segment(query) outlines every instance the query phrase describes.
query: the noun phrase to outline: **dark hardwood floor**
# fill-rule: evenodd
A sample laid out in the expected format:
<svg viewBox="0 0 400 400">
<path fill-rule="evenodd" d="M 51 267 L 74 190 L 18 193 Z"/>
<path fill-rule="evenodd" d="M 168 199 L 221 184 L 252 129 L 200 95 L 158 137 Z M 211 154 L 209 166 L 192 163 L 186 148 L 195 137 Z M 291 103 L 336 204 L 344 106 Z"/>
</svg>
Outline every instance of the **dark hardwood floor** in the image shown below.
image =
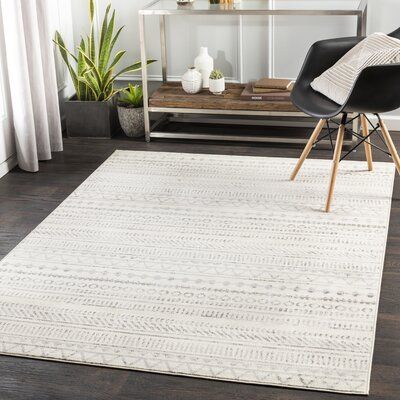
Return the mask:
<svg viewBox="0 0 400 400">
<path fill-rule="evenodd" d="M 0 400 L 143 400 L 235 400 L 239 399 L 260 400 L 353 400 L 360 397 L 346 395 L 223 382 L 139 372 L 20 358 L 0 356 Z M 121 138 L 108 140 L 65 139 L 65 152 L 54 154 L 54 160 L 40 163 L 40 172 L 36 174 L 24 173 L 17 168 L 0 180 L 0 259 L 5 255 L 55 208 L 116 149 L 205 153 L 285 157 L 298 157 L 301 151 L 300 147 L 195 142 L 157 141 L 147 143 Z M 400 233 L 399 208 L 400 178 L 396 177 L 379 315 L 371 383 L 370 400 L 400 400 Z M 312 152 L 313 158 L 331 158 L 331 151 L 317 149 Z M 364 159 L 363 149 L 351 155 L 351 159 Z M 374 151 L 375 160 L 384 161 L 387 157 Z M 400 149 L 400 134 L 395 134 L 395 142 Z"/>
</svg>

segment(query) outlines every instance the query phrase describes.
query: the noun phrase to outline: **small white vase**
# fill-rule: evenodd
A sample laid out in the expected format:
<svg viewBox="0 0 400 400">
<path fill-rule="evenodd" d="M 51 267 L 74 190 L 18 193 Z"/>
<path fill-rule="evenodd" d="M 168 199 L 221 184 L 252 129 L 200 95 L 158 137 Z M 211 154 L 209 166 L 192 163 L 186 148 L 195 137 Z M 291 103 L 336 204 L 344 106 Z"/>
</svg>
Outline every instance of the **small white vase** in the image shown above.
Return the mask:
<svg viewBox="0 0 400 400">
<path fill-rule="evenodd" d="M 183 90 L 187 93 L 191 94 L 195 94 L 201 91 L 202 87 L 202 76 L 200 72 L 195 69 L 195 67 L 193 67 L 188 69 L 186 73 L 183 75 L 181 79 L 182 85 Z"/>
<path fill-rule="evenodd" d="M 225 90 L 225 77 L 218 79 L 210 79 L 209 82 L 209 91 L 216 95 L 218 95 L 222 94 Z"/>
<path fill-rule="evenodd" d="M 211 72 L 214 68 L 214 61 L 212 57 L 208 54 L 208 48 L 206 47 L 202 47 L 201 46 L 199 55 L 196 58 L 194 62 L 195 68 L 201 73 L 203 81 L 203 88 L 209 88 L 209 77 Z"/>
</svg>

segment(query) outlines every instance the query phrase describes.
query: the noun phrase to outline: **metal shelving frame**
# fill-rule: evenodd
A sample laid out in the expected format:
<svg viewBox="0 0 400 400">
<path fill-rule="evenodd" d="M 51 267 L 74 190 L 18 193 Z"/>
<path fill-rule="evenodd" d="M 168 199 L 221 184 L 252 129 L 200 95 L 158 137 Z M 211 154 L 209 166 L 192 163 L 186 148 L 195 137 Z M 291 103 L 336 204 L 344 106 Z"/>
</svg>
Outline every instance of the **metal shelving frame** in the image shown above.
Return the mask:
<svg viewBox="0 0 400 400">
<path fill-rule="evenodd" d="M 366 31 L 368 0 L 359 0 L 357 8 L 351 9 L 282 9 L 271 7 L 246 8 L 247 1 L 256 3 L 252 0 L 243 0 L 238 4 L 222 8 L 213 6 L 204 7 L 204 9 L 197 9 L 193 7 L 175 5 L 169 8 L 162 7 L 164 0 L 154 0 L 139 12 L 139 24 L 141 61 L 143 66 L 142 73 L 145 129 L 145 136 L 147 143 L 152 138 L 172 138 L 241 141 L 300 143 L 305 143 L 307 139 L 285 138 L 272 138 L 267 136 L 235 135 L 224 135 L 201 133 L 179 133 L 156 131 L 156 127 L 173 115 L 175 119 L 181 115 L 189 119 L 190 115 L 196 115 L 195 121 L 207 123 L 207 117 L 225 116 L 225 122 L 229 124 L 229 116 L 243 116 L 243 125 L 252 124 L 251 116 L 270 118 L 275 117 L 292 119 L 298 117 L 305 117 L 305 113 L 297 112 L 262 111 L 238 110 L 223 110 L 153 107 L 149 106 L 148 74 L 146 64 L 147 57 L 146 52 L 145 18 L 153 16 L 159 16 L 161 53 L 162 81 L 167 84 L 167 71 L 166 20 L 168 16 L 176 15 L 184 17 L 190 15 L 215 15 L 238 16 L 241 25 L 243 16 L 249 15 L 284 16 L 355 16 L 357 20 L 357 36 L 364 36 Z M 150 119 L 150 113 L 161 113 L 158 118 L 152 125 Z M 357 131 L 359 128 L 355 120 L 353 130 Z M 242 47 L 241 37 L 239 37 L 239 51 Z M 208 2 L 208 0 L 194 0 L 198 2 Z M 266 4 L 271 0 L 264 0 Z"/>
</svg>

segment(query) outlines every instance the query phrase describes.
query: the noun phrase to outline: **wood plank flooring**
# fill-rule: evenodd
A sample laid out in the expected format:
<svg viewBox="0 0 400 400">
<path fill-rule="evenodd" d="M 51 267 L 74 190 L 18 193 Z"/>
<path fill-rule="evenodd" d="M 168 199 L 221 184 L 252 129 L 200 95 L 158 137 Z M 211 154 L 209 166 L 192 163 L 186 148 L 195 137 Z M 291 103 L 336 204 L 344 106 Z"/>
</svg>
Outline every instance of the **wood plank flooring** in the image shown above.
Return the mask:
<svg viewBox="0 0 400 400">
<path fill-rule="evenodd" d="M 360 396 L 354 396 L 223 382 L 70 364 L 4 356 L 0 356 L 0 400 L 181 400 L 330 400 L 356 400 Z M 116 149 L 247 155 L 255 156 L 298 157 L 302 151 L 300 147 L 269 146 L 260 144 L 231 144 L 198 142 L 154 141 L 148 144 L 123 138 L 108 140 L 66 139 L 64 152 L 55 154 L 53 161 L 41 162 L 39 174 L 24 173 L 17 168 L 0 180 L 0 259 L 6 254 L 54 209 Z M 382 292 L 369 400 L 398 400 L 400 396 L 400 213 L 399 205 L 400 178 L 396 178 Z M 311 158 L 332 158 L 331 150 L 312 150 Z M 351 159 L 364 159 L 363 149 L 351 155 Z M 374 152 L 374 160 L 387 161 L 386 156 Z M 400 134 L 394 134 L 395 142 L 400 149 Z"/>
</svg>

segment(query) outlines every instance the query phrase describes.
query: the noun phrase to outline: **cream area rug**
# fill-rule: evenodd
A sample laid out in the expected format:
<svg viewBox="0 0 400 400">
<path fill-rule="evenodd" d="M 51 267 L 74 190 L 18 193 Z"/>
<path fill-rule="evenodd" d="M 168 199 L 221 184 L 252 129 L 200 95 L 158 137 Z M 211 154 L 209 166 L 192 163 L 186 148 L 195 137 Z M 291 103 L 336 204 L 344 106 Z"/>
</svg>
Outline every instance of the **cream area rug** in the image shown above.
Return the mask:
<svg viewBox="0 0 400 400">
<path fill-rule="evenodd" d="M 295 163 L 294 159 L 125 151 L 117 151 L 0 263 L 0 352 L 4 354 L 232 381 L 361 394 L 368 393 L 380 289 L 391 203 L 394 168 L 390 163 L 375 163 L 375 172 L 367 172 L 365 162 L 343 162 L 340 166 L 332 212 L 323 213 L 331 161 L 308 160 L 295 183 L 288 180 Z"/>
</svg>

